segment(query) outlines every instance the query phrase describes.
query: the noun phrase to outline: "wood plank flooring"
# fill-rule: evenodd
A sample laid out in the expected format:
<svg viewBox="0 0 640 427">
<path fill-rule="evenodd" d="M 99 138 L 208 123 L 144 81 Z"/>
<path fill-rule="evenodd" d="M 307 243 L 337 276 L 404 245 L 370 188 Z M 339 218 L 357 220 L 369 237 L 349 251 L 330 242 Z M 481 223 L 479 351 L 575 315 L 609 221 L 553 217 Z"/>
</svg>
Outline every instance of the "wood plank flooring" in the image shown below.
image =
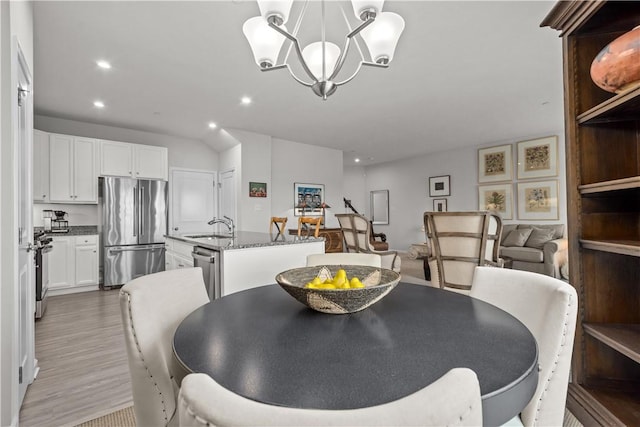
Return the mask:
<svg viewBox="0 0 640 427">
<path fill-rule="evenodd" d="M 129 372 L 118 299 L 119 290 L 97 291 L 49 297 L 47 309 L 42 319 L 35 321 L 35 353 L 40 369 L 36 380 L 29 386 L 20 413 L 20 423 L 21 427 L 74 425 L 95 415 L 113 411 L 133 404 Z"/>
</svg>

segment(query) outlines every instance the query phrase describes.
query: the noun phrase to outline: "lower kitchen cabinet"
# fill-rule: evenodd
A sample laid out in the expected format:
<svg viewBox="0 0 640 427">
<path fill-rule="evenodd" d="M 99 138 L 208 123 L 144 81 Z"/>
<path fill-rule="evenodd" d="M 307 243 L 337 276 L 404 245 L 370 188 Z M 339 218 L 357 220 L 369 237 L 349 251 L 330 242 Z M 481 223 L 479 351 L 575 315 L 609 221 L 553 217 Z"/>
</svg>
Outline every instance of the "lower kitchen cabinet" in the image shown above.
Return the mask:
<svg viewBox="0 0 640 427">
<path fill-rule="evenodd" d="M 99 260 L 97 235 L 84 235 L 82 236 L 53 236 L 52 249 L 49 253 L 49 289 L 52 295 L 88 291 L 98 289 L 98 268 Z"/>
<path fill-rule="evenodd" d="M 193 245 L 181 242 L 174 239 L 167 239 L 165 243 L 165 270 L 170 270 L 184 268 L 190 268 L 194 266 L 192 254 L 193 249 Z"/>
</svg>

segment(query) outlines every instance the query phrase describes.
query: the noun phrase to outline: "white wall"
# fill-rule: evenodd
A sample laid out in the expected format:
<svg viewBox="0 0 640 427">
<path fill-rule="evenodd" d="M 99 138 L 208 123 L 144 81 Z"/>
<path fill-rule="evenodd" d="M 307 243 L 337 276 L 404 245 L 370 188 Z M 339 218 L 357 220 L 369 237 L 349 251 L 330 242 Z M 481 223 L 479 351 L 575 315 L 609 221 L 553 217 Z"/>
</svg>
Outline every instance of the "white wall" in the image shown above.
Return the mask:
<svg viewBox="0 0 640 427">
<path fill-rule="evenodd" d="M 522 141 L 552 135 L 558 135 L 558 177 L 543 178 L 539 180 L 557 179 L 559 188 L 559 219 L 546 221 L 518 220 L 517 212 L 516 161 L 516 141 L 507 141 L 426 155 L 399 161 L 370 166 L 365 168 L 366 175 L 364 193 L 368 196 L 369 191 L 375 190 L 388 189 L 390 194 L 390 225 L 376 225 L 375 231 L 386 233 L 391 248 L 399 250 L 407 250 L 412 243 L 424 241 L 424 234 L 421 229 L 424 211 L 433 210 L 433 198 L 428 196 L 428 178 L 433 176 L 450 175 L 450 183 L 451 195 L 446 197 L 449 211 L 478 210 L 478 171 L 477 150 L 482 147 L 513 144 L 513 202 L 513 220 L 504 223 L 532 222 L 545 223 L 566 223 L 566 195 L 564 131 L 558 131 L 529 136 L 517 140 Z M 369 206 L 366 202 L 368 216 Z"/>
<path fill-rule="evenodd" d="M 343 151 L 272 138 L 271 169 L 272 173 L 271 178 L 271 212 L 273 216 L 288 216 L 288 228 L 297 228 L 297 217 L 293 215 L 294 197 L 294 183 L 325 184 L 325 201 L 331 208 L 326 211 L 326 228 L 340 227 L 333 213 L 343 213 Z M 265 231 L 268 226 L 268 219 L 265 225 Z"/>
<path fill-rule="evenodd" d="M 352 206 L 361 214 L 368 215 L 369 203 L 369 196 L 366 190 L 366 170 L 364 166 L 344 165 L 343 180 L 343 197 L 351 201 Z M 353 212 L 348 208 L 344 208 L 344 212 L 349 213 Z M 340 212 L 339 210 L 335 212 Z"/>
</svg>

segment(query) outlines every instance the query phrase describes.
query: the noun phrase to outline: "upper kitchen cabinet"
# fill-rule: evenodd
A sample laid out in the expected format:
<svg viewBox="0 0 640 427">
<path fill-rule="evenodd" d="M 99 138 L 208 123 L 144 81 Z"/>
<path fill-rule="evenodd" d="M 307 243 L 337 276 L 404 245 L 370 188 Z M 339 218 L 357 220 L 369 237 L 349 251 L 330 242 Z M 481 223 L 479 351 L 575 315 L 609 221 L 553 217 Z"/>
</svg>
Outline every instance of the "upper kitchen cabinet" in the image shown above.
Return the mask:
<svg viewBox="0 0 640 427">
<path fill-rule="evenodd" d="M 36 202 L 49 202 L 49 134 L 38 130 L 34 130 L 33 141 L 33 200 Z"/>
<path fill-rule="evenodd" d="M 93 139 L 59 134 L 51 134 L 49 139 L 50 159 L 50 187 L 50 203 L 83 203 L 92 204 L 98 201 L 98 193 L 97 188 L 98 184 L 97 163 L 97 141 Z"/>
<path fill-rule="evenodd" d="M 130 177 L 138 179 L 149 179 L 168 180 L 168 148 L 162 147 L 103 140 L 100 144 L 100 176 L 119 176 Z"/>
</svg>

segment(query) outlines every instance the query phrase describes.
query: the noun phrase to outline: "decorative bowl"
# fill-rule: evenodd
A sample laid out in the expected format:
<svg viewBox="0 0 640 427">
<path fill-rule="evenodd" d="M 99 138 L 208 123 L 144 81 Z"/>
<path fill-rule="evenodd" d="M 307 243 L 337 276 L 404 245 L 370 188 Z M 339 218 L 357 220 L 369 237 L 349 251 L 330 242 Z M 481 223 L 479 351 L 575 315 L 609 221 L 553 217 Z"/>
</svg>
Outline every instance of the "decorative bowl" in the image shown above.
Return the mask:
<svg viewBox="0 0 640 427">
<path fill-rule="evenodd" d="M 401 278 L 400 274 L 392 270 L 377 267 L 354 265 L 334 265 L 330 266 L 314 266 L 291 269 L 280 273 L 276 276 L 276 280 L 283 289 L 301 303 L 317 311 L 333 314 L 340 314 L 353 313 L 365 309 L 380 300 L 394 288 Z M 334 277 L 339 269 L 345 269 L 348 278 L 357 277 L 365 286 L 361 288 L 337 289 L 328 289 L 306 288 L 305 284 L 312 281 L 315 277 L 328 278 Z"/>
<path fill-rule="evenodd" d="M 620 36 L 603 48 L 593 61 L 590 71 L 591 77 L 594 83 L 605 91 L 619 93 L 638 87 L 640 83 L 640 25 L 632 30 Z"/>
</svg>

